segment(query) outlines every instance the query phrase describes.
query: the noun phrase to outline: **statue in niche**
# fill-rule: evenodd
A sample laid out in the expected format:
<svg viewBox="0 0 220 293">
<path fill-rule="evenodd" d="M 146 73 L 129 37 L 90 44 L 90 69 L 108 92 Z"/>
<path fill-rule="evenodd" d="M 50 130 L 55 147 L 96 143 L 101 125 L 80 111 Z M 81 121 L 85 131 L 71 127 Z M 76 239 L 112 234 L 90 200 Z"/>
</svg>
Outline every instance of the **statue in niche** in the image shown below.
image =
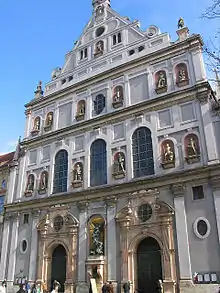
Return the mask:
<svg viewBox="0 0 220 293">
<path fill-rule="evenodd" d="M 174 153 L 169 143 L 168 142 L 164 145 L 166 146 L 163 146 L 164 158 L 164 162 L 167 162 L 174 161 Z"/>
<path fill-rule="evenodd" d="M 93 249 L 91 249 L 90 253 L 96 255 L 103 255 L 104 253 L 104 245 L 101 238 L 101 231 L 103 227 L 103 224 L 101 223 L 93 223 L 93 228 L 92 239 L 92 243 Z"/>
<path fill-rule="evenodd" d="M 27 184 L 26 189 L 26 193 L 32 193 L 34 190 L 34 175 L 32 174 L 28 176 Z"/>
<path fill-rule="evenodd" d="M 165 72 L 161 71 L 160 71 L 158 75 L 158 77 L 157 88 L 159 89 L 163 88 L 167 86 L 166 76 Z"/>
<path fill-rule="evenodd" d="M 98 6 L 96 10 L 96 17 L 101 16 L 104 12 L 104 6 Z"/>
<path fill-rule="evenodd" d="M 78 108 L 78 115 L 85 115 L 85 105 L 84 101 L 80 102 L 79 101 Z"/>
<path fill-rule="evenodd" d="M 103 41 L 99 41 L 96 45 L 95 54 L 102 54 L 104 50 L 104 45 Z"/>
<path fill-rule="evenodd" d="M 41 173 L 40 182 L 39 189 L 40 191 L 44 191 L 47 190 L 48 186 L 48 173 L 45 171 Z"/>
<path fill-rule="evenodd" d="M 34 122 L 34 126 L 33 130 L 35 131 L 39 131 L 40 129 L 40 117 L 36 117 L 38 118 L 35 118 Z"/>
<path fill-rule="evenodd" d="M 184 19 L 180 17 L 178 23 L 178 29 L 180 29 L 184 27 L 185 26 L 184 21 Z"/>
<path fill-rule="evenodd" d="M 80 163 L 76 163 L 74 169 L 74 181 L 81 181 L 83 180 L 82 175 L 83 174 L 82 169 L 82 164 Z"/>
<path fill-rule="evenodd" d="M 53 123 L 53 113 L 51 112 L 47 114 L 46 123 L 46 127 L 51 127 Z"/>
<path fill-rule="evenodd" d="M 113 171 L 113 175 L 115 179 L 119 179 L 124 177 L 126 172 L 125 161 L 125 156 L 123 152 L 118 152 L 114 157 Z"/>
<path fill-rule="evenodd" d="M 192 137 L 194 136 L 190 136 L 188 139 L 187 151 L 188 157 L 197 156 L 199 155 L 198 148 L 197 144 L 194 138 Z"/>
<path fill-rule="evenodd" d="M 185 81 L 187 78 L 186 72 L 184 68 L 180 68 L 179 71 L 179 77 L 178 77 L 180 82 Z"/>
<path fill-rule="evenodd" d="M 122 102 L 123 100 L 123 90 L 121 86 L 117 86 L 114 91 L 113 102 L 115 103 Z"/>
</svg>

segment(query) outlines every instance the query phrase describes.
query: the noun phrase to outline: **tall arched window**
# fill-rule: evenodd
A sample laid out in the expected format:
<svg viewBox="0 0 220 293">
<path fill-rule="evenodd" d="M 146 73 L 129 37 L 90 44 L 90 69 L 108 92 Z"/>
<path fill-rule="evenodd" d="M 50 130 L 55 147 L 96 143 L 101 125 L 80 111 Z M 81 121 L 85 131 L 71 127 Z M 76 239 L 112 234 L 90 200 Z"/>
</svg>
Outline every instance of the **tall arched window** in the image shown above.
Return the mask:
<svg viewBox="0 0 220 293">
<path fill-rule="evenodd" d="M 154 165 L 153 152 L 152 143 L 151 132 L 148 128 L 144 127 L 139 127 L 141 128 L 136 129 L 132 136 L 132 140 L 133 162 L 133 167 L 134 177 L 138 178 L 143 176 L 152 175 L 154 174 Z"/>
<path fill-rule="evenodd" d="M 97 186 L 107 184 L 107 161 L 106 142 L 100 138 L 92 143 L 90 153 L 90 185 L 93 186 Z"/>
<path fill-rule="evenodd" d="M 54 174 L 54 180 L 53 193 L 67 192 L 67 186 L 68 168 L 68 154 L 66 150 L 60 150 L 56 155 L 55 159 Z"/>
</svg>

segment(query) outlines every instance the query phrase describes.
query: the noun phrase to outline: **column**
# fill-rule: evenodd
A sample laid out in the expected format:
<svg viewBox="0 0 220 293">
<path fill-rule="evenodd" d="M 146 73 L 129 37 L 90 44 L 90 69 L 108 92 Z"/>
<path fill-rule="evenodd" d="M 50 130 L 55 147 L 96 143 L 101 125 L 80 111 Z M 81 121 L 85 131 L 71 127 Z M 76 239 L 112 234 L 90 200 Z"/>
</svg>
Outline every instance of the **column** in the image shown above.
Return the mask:
<svg viewBox="0 0 220 293">
<path fill-rule="evenodd" d="M 113 198 L 114 199 L 111 199 L 107 200 L 106 205 L 107 203 L 107 255 L 108 275 L 108 281 L 111 281 L 116 282 L 117 276 L 116 277 L 117 265 L 117 257 L 116 250 L 117 252 L 116 242 L 117 244 L 116 237 L 116 224 L 115 220 L 116 212 L 116 206 L 117 200 Z"/>
<path fill-rule="evenodd" d="M 9 282 L 13 282 L 14 280 L 15 269 L 16 263 L 16 253 L 18 245 L 18 232 L 19 220 L 20 214 L 16 214 L 13 218 L 12 230 L 11 235 L 10 252 L 8 267 L 8 274 L 7 279 Z"/>
<path fill-rule="evenodd" d="M 214 201 L 215 211 L 217 227 L 219 243 L 220 246 L 220 176 L 217 176 L 213 178 L 212 177 L 211 182 L 213 191 L 213 195 Z"/>
<path fill-rule="evenodd" d="M 201 104 L 201 115 L 202 115 L 205 138 L 207 149 L 208 160 L 208 164 L 212 164 L 219 163 L 219 159 L 218 152 L 217 144 L 213 122 L 213 120 L 208 102 L 208 93 L 206 92 L 201 95 L 198 94 L 197 98 L 198 98 Z"/>
<path fill-rule="evenodd" d="M 3 235 L 2 240 L 1 260 L 0 263 L 0 280 L 4 280 L 4 279 L 6 276 L 7 257 L 7 256 L 9 252 L 9 243 L 10 225 L 10 215 L 6 214 L 5 218 L 4 219 Z"/>
<path fill-rule="evenodd" d="M 192 277 L 191 266 L 189 247 L 188 235 L 187 226 L 187 222 L 185 206 L 184 197 L 185 192 L 185 188 L 182 184 L 172 185 L 172 191 L 174 195 L 174 206 L 175 210 L 176 228 L 177 237 L 178 253 L 179 265 L 180 277 L 180 281 L 183 280 L 191 280 Z"/>
<path fill-rule="evenodd" d="M 31 250 L 29 266 L 29 278 L 28 278 L 31 282 L 36 280 L 37 260 L 38 237 L 38 233 L 37 226 L 39 222 L 39 212 L 33 212 L 32 215 L 32 226 L 31 245 Z"/>
<path fill-rule="evenodd" d="M 18 182 L 16 197 L 16 199 L 22 198 L 23 194 L 25 188 L 24 187 L 26 184 L 26 178 L 27 180 L 25 169 L 26 161 L 27 157 L 27 153 L 24 157 L 20 158 L 20 163 Z"/>
<path fill-rule="evenodd" d="M 79 203 L 80 214 L 79 219 L 79 245 L 78 272 L 78 282 L 86 282 L 86 277 L 85 264 L 87 256 L 87 211 L 87 204 L 86 202 L 83 202 Z"/>
</svg>

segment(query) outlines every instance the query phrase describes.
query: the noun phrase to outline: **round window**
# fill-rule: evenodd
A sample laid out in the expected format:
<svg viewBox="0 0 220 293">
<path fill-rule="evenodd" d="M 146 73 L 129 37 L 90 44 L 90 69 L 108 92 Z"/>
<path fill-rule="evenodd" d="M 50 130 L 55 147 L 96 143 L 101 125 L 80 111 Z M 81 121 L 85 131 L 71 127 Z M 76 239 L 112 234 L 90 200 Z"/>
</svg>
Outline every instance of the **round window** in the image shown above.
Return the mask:
<svg viewBox="0 0 220 293">
<path fill-rule="evenodd" d="M 63 225 L 63 217 L 59 215 L 60 216 L 56 216 L 54 220 L 54 228 L 56 232 L 57 232 L 62 229 Z"/>
<path fill-rule="evenodd" d="M 105 29 L 104 27 L 99 27 L 96 31 L 96 37 L 98 37 L 102 35 L 104 33 Z"/>
<path fill-rule="evenodd" d="M 198 218 L 194 223 L 194 231 L 197 237 L 201 239 L 204 239 L 208 237 L 210 233 L 211 229 L 210 224 L 207 219 L 203 218 Z"/>
<path fill-rule="evenodd" d="M 22 242 L 21 248 L 23 253 L 26 252 L 27 248 L 27 242 L 28 241 L 24 240 Z"/>
<path fill-rule="evenodd" d="M 139 219 L 143 222 L 145 222 L 151 218 L 152 214 L 152 209 L 150 205 L 148 204 L 143 204 L 139 207 L 138 211 L 138 215 Z"/>
</svg>

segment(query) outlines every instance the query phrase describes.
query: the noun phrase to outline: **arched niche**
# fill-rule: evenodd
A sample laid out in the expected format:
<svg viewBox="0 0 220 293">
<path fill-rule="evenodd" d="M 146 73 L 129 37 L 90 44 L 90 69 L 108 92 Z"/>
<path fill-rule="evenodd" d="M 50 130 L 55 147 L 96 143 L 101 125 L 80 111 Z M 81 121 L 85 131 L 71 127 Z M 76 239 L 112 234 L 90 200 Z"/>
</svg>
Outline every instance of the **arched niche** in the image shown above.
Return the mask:
<svg viewBox="0 0 220 293">
<path fill-rule="evenodd" d="M 84 120 L 85 116 L 86 107 L 86 103 L 85 100 L 80 100 L 79 102 L 78 100 L 77 106 L 76 117 L 75 117 L 77 121 L 79 121 Z"/>
<path fill-rule="evenodd" d="M 40 179 L 39 188 L 38 192 L 41 194 L 46 193 L 48 189 L 48 180 L 49 176 L 47 171 L 43 171 L 40 175 Z"/>
<path fill-rule="evenodd" d="M 98 256 L 103 256 L 105 252 L 105 221 L 103 217 L 99 215 L 95 215 L 90 218 L 88 222 L 89 242 L 89 255 Z"/>
<path fill-rule="evenodd" d="M 29 174 L 27 178 L 27 180 L 25 192 L 25 196 L 32 196 L 33 192 L 34 192 L 35 182 L 35 178 L 34 174 Z"/>
<path fill-rule="evenodd" d="M 113 90 L 112 104 L 113 108 L 118 108 L 122 106 L 123 106 L 124 96 L 124 91 L 122 86 L 120 85 L 116 86 Z"/>
<path fill-rule="evenodd" d="M 163 168 L 166 169 L 175 167 L 175 149 L 173 141 L 169 139 L 167 139 L 161 142 L 161 151 L 160 149 L 161 155 L 161 163 Z"/>
<path fill-rule="evenodd" d="M 115 180 L 120 179 L 125 177 L 126 173 L 126 161 L 124 152 L 116 152 L 113 157 L 113 176 Z"/>
<path fill-rule="evenodd" d="M 185 63 L 180 63 L 176 65 L 175 69 L 176 83 L 178 87 L 180 87 L 185 86 L 189 84 L 189 78 L 187 66 Z"/>
<path fill-rule="evenodd" d="M 49 112 L 48 114 L 47 112 L 45 123 L 44 130 L 47 131 L 51 130 L 53 125 L 53 120 L 54 114 L 53 112 Z"/>
<path fill-rule="evenodd" d="M 195 163 L 200 161 L 200 148 L 198 136 L 195 134 L 189 134 L 185 136 L 184 141 L 184 147 L 185 157 L 188 164 L 190 164 Z"/>
<path fill-rule="evenodd" d="M 102 40 L 98 41 L 95 45 L 95 51 L 94 55 L 95 57 L 99 57 L 99 56 L 103 55 L 104 51 L 104 42 L 105 41 Z"/>
<path fill-rule="evenodd" d="M 161 70 L 157 72 L 156 71 L 155 78 L 155 90 L 157 94 L 163 93 L 167 91 L 167 76 L 165 70 Z"/>
<path fill-rule="evenodd" d="M 34 120 L 33 124 L 32 133 L 31 131 L 32 135 L 37 135 L 40 131 L 41 123 L 41 119 L 38 115 Z"/>
<path fill-rule="evenodd" d="M 74 164 L 73 171 L 73 180 L 72 185 L 75 189 L 76 188 L 82 187 L 83 183 L 83 164 L 82 162 L 78 162 Z"/>
</svg>

